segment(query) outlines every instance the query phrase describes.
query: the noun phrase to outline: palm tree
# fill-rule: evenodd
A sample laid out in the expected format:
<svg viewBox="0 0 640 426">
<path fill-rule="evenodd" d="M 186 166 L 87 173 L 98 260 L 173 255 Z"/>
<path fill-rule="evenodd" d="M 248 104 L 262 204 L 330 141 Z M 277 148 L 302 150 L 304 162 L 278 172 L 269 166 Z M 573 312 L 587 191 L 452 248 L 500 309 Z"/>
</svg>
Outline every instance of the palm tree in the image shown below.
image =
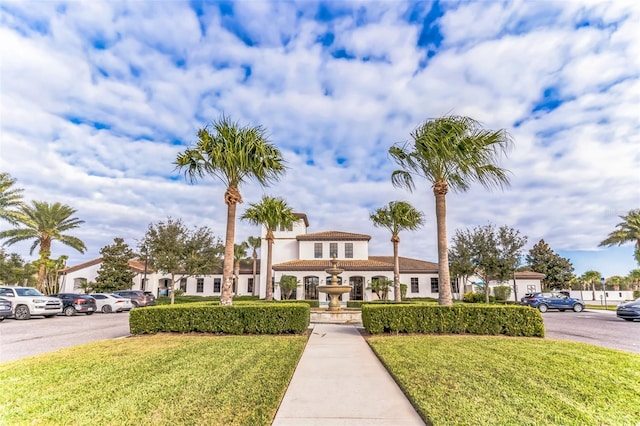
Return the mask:
<svg viewBox="0 0 640 426">
<path fill-rule="evenodd" d="M 373 213 L 369 215 L 375 227 L 382 227 L 388 229 L 392 235 L 391 241 L 393 245 L 394 261 L 394 300 L 400 303 L 401 299 L 399 268 L 398 246 L 400 241 L 399 232 L 405 230 L 415 230 L 422 226 L 424 222 L 424 214 L 406 202 L 400 201 L 392 201 L 386 206 L 378 209 Z"/>
<path fill-rule="evenodd" d="M 498 167 L 496 163 L 500 156 L 507 153 L 512 145 L 512 140 L 505 130 L 494 131 L 482 129 L 477 121 L 464 116 L 445 116 L 440 118 L 425 121 L 411 133 L 413 144 L 396 144 L 390 148 L 389 153 L 402 169 L 394 171 L 392 175 L 392 183 L 398 187 L 404 187 L 411 191 L 415 188 L 413 180 L 414 175 L 424 178 L 431 183 L 435 197 L 439 274 L 439 305 L 452 305 L 447 246 L 446 223 L 446 195 L 450 188 L 455 191 L 465 192 L 474 181 L 487 188 L 508 186 L 507 170 Z"/>
<path fill-rule="evenodd" d="M 271 197 L 264 195 L 260 203 L 251 203 L 249 208 L 245 211 L 241 218 L 255 225 L 263 225 L 266 229 L 267 252 L 266 277 L 266 300 L 269 301 L 273 300 L 272 265 L 272 248 L 274 240 L 274 236 L 273 232 L 279 227 L 288 228 L 299 219 L 294 215 L 293 210 L 289 207 L 284 199 L 279 197 Z"/>
<path fill-rule="evenodd" d="M 13 188 L 13 185 L 17 182 L 7 173 L 0 173 L 0 218 L 5 220 L 12 224 L 17 224 L 19 212 L 15 211 L 23 205 L 21 192 L 24 190 L 17 188 Z"/>
<path fill-rule="evenodd" d="M 237 204 L 243 201 L 238 187 L 247 180 L 255 179 L 262 187 L 279 178 L 286 171 L 280 150 L 267 140 L 266 131 L 262 126 L 253 126 L 241 127 L 224 116 L 199 130 L 197 143 L 178 155 L 175 163 L 192 182 L 208 175 L 220 179 L 226 187 L 224 198 L 227 208 L 227 218 L 223 270 L 223 284 L 220 304 L 225 305 L 232 305 L 231 279 L 233 274 L 235 226 L 236 210 Z"/>
<path fill-rule="evenodd" d="M 596 286 L 595 288 L 595 283 L 600 281 L 601 277 L 601 273 L 597 271 L 593 270 L 588 270 L 590 271 L 587 271 L 581 275 L 580 280 L 584 283 L 590 284 L 592 288 L 592 300 L 596 300 L 595 296 Z"/>
<path fill-rule="evenodd" d="M 608 246 L 621 245 L 628 242 L 634 242 L 635 244 L 634 257 L 640 266 L 640 209 L 635 209 L 630 211 L 624 216 L 618 216 L 624 220 L 616 225 L 617 229 L 611 232 L 608 237 L 599 244 L 599 246 Z"/>
<path fill-rule="evenodd" d="M 39 256 L 38 289 L 43 290 L 45 285 L 46 275 L 46 264 L 50 257 L 52 241 L 56 240 L 83 253 L 86 249 L 84 243 L 76 237 L 64 233 L 78 227 L 85 222 L 71 216 L 77 212 L 69 206 L 58 203 L 50 204 L 46 202 L 33 201 L 31 206 L 27 205 L 22 205 L 19 210 L 19 227 L 0 232 L 0 239 L 7 239 L 3 245 L 12 245 L 18 242 L 29 240 L 34 240 L 30 250 L 30 255 L 39 246 Z"/>
<path fill-rule="evenodd" d="M 252 250 L 253 268 L 253 273 L 254 293 L 256 290 L 256 284 L 257 264 L 257 260 L 258 256 L 257 254 L 257 250 L 261 245 L 261 238 L 257 237 L 249 236 L 247 241 L 249 245 Z"/>
<path fill-rule="evenodd" d="M 249 247 L 248 242 L 243 242 L 240 244 L 234 244 L 234 275 L 235 283 L 234 296 L 237 295 L 239 287 L 239 281 L 240 261 L 247 259 L 247 251 Z"/>
</svg>

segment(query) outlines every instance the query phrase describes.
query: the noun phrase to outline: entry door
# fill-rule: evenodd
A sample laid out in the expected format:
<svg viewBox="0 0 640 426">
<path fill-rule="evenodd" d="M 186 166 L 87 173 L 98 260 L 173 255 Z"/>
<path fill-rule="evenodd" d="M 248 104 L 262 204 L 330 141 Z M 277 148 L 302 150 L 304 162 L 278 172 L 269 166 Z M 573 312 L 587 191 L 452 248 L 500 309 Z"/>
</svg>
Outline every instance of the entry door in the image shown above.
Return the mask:
<svg viewBox="0 0 640 426">
<path fill-rule="evenodd" d="M 352 287 L 350 294 L 350 300 L 363 300 L 363 291 L 364 277 L 357 276 L 350 278 L 350 284 Z"/>
</svg>

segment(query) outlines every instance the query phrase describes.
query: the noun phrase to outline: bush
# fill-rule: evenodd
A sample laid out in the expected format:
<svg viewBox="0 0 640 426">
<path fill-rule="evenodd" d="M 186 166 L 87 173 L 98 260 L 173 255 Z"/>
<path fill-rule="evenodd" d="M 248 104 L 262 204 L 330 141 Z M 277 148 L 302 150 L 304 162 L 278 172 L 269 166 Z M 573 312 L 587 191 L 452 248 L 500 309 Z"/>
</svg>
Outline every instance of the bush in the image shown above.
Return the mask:
<svg viewBox="0 0 640 426">
<path fill-rule="evenodd" d="M 463 301 L 467 303 L 485 303 L 485 297 L 484 293 L 468 292 L 467 292 L 463 294 Z M 489 297 L 489 302 L 495 302 L 496 297 L 495 299 L 494 295 Z"/>
<path fill-rule="evenodd" d="M 495 286 L 494 289 L 495 299 L 499 301 L 505 301 L 510 298 L 509 297 L 511 293 L 511 287 L 507 286 Z"/>
<path fill-rule="evenodd" d="M 472 306 L 466 305 L 444 306 L 429 304 L 398 304 L 394 305 L 366 304 L 362 306 L 362 321 L 365 328 L 368 332 L 374 334 L 386 332 L 403 333 L 477 334 L 484 335 L 533 336 L 544 337 L 544 325 L 540 312 L 529 307 L 521 306 Z"/>
<path fill-rule="evenodd" d="M 222 306 L 206 302 L 181 305 L 165 305 L 132 310 L 130 314 L 130 333 L 135 334 L 154 334 L 158 332 L 178 332 L 182 333 L 195 332 L 231 334 L 274 334 L 301 333 L 307 330 L 310 320 L 310 309 L 308 304 L 291 302 L 287 303 L 266 303 L 244 302 L 237 303 L 232 306 Z"/>
<path fill-rule="evenodd" d="M 634 300 L 638 298 L 640 298 L 640 290 L 634 290 L 633 295 Z"/>
<path fill-rule="evenodd" d="M 405 303 L 403 302 L 396 302 L 393 300 L 387 300 L 384 299 L 380 300 L 365 301 L 361 300 L 351 300 L 347 301 L 347 308 L 360 308 L 365 304 L 396 304 Z"/>
</svg>

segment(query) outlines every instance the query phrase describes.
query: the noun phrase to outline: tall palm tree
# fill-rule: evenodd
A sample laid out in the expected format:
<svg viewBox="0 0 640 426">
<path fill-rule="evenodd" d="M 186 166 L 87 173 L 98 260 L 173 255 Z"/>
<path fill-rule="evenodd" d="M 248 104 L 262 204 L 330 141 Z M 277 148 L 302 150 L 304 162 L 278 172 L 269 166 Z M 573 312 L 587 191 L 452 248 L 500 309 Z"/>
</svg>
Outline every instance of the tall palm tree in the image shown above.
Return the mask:
<svg viewBox="0 0 640 426">
<path fill-rule="evenodd" d="M 504 130 L 495 131 L 482 129 L 478 122 L 468 117 L 452 115 L 426 121 L 417 127 L 411 134 L 414 143 L 396 144 L 390 148 L 389 153 L 402 169 L 393 172 L 392 179 L 394 186 L 406 188 L 411 191 L 415 188 L 413 180 L 414 175 L 425 179 L 432 184 L 435 201 L 437 232 L 439 287 L 439 305 L 452 305 L 447 246 L 446 223 L 446 195 L 450 189 L 463 192 L 469 189 L 470 185 L 475 182 L 479 183 L 487 189 L 509 185 L 507 170 L 500 168 L 496 164 L 500 156 L 507 153 L 513 143 L 508 133 Z"/>
<path fill-rule="evenodd" d="M 240 244 L 234 244 L 234 274 L 235 284 L 234 295 L 237 295 L 239 288 L 239 281 L 240 261 L 247 259 L 247 251 L 249 247 L 248 242 L 243 242 Z"/>
<path fill-rule="evenodd" d="M 7 239 L 3 245 L 12 245 L 18 242 L 29 240 L 34 240 L 29 253 L 33 254 L 34 250 L 39 246 L 39 254 L 38 289 L 43 290 L 45 285 L 46 275 L 46 262 L 50 259 L 52 241 L 56 240 L 83 253 L 86 249 L 85 244 L 78 238 L 64 233 L 78 227 L 85 222 L 72 216 L 77 212 L 69 206 L 58 203 L 50 204 L 46 202 L 33 201 L 31 206 L 25 205 L 20 207 L 18 216 L 19 224 L 17 228 L 7 230 L 0 233 L 0 239 Z"/>
<path fill-rule="evenodd" d="M 424 214 L 406 202 L 402 201 L 392 201 L 386 206 L 378 209 L 373 213 L 369 215 L 375 227 L 382 227 L 387 229 L 392 233 L 391 241 L 393 245 L 394 265 L 394 300 L 400 303 L 401 299 L 399 267 L 399 258 L 398 251 L 400 239 L 399 236 L 400 231 L 407 230 L 416 230 L 424 224 Z"/>
<path fill-rule="evenodd" d="M 224 198 L 227 208 L 227 218 L 223 270 L 223 283 L 220 304 L 225 305 L 232 305 L 231 279 L 233 274 L 235 226 L 237 204 L 243 201 L 238 187 L 248 180 L 255 179 L 262 186 L 267 186 L 270 182 L 275 181 L 286 171 L 280 150 L 268 141 L 265 129 L 261 126 L 251 126 L 241 127 L 224 116 L 198 131 L 198 140 L 195 145 L 178 154 L 175 164 L 192 182 L 206 176 L 213 176 L 219 179 L 226 187 Z"/>
<path fill-rule="evenodd" d="M 258 256 L 257 253 L 257 249 L 261 247 L 261 243 L 262 241 L 260 237 L 249 236 L 247 240 L 249 246 L 252 250 L 253 268 L 253 273 L 254 293 L 256 290 L 256 286 L 257 264 L 257 260 Z"/>
<path fill-rule="evenodd" d="M 13 187 L 16 182 L 16 179 L 12 178 L 9 174 L 4 172 L 0 174 L 0 218 L 5 220 L 12 224 L 18 224 L 18 214 L 17 210 L 23 205 L 21 192 L 24 191 L 20 188 L 15 188 Z"/>
<path fill-rule="evenodd" d="M 640 266 L 640 209 L 635 209 L 629 211 L 625 216 L 619 216 L 623 221 L 616 225 L 617 229 L 611 232 L 606 239 L 600 242 L 599 246 L 608 246 L 621 245 L 628 242 L 635 242 L 634 257 Z"/>
<path fill-rule="evenodd" d="M 264 195 L 259 203 L 251 203 L 249 207 L 244 213 L 241 218 L 255 225 L 260 225 L 265 226 L 266 230 L 267 251 L 266 278 L 266 300 L 269 301 L 273 300 L 272 265 L 272 248 L 274 240 L 274 236 L 273 232 L 279 227 L 288 228 L 299 219 L 294 215 L 293 211 L 288 205 L 284 199 L 279 197 L 271 197 Z"/>
</svg>

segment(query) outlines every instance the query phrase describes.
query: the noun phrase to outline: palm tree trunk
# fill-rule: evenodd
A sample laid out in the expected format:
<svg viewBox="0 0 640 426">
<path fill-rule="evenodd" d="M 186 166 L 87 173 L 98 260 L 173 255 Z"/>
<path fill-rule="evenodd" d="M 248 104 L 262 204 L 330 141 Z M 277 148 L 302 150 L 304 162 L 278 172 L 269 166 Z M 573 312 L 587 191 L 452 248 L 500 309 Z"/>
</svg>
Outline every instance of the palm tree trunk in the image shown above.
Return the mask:
<svg viewBox="0 0 640 426">
<path fill-rule="evenodd" d="M 396 235 L 394 235 L 391 240 L 393 245 L 394 261 L 394 300 L 399 303 L 401 300 L 400 279 L 399 274 L 399 262 L 398 249 L 400 238 Z"/>
<path fill-rule="evenodd" d="M 231 189 L 230 187 L 225 195 L 225 201 L 228 207 L 227 212 L 227 220 L 224 255 L 222 289 L 220 300 L 220 304 L 224 306 L 228 306 L 232 305 L 232 301 L 233 295 L 231 289 L 231 282 L 233 275 L 234 253 L 235 221 L 237 202 L 233 195 L 232 187 Z M 234 192 L 238 192 L 236 188 Z"/>
<path fill-rule="evenodd" d="M 51 239 L 46 237 L 40 238 L 40 248 L 39 252 L 40 260 L 40 264 L 38 270 L 38 274 L 37 289 L 43 293 L 48 294 L 45 290 L 46 272 L 46 264 L 49 259 L 50 255 L 51 243 Z"/>
<path fill-rule="evenodd" d="M 272 264 L 272 257 L 273 235 L 272 231 L 268 229 L 266 238 L 267 242 L 267 259 L 266 282 L 266 301 L 273 301 L 272 269 L 271 271 Z"/>
<path fill-rule="evenodd" d="M 452 302 L 449 269 L 447 245 L 446 220 L 446 195 L 448 188 L 446 182 L 434 184 L 434 193 L 436 201 L 437 240 L 438 256 L 439 293 L 439 305 L 446 306 L 451 306 Z"/>
</svg>

